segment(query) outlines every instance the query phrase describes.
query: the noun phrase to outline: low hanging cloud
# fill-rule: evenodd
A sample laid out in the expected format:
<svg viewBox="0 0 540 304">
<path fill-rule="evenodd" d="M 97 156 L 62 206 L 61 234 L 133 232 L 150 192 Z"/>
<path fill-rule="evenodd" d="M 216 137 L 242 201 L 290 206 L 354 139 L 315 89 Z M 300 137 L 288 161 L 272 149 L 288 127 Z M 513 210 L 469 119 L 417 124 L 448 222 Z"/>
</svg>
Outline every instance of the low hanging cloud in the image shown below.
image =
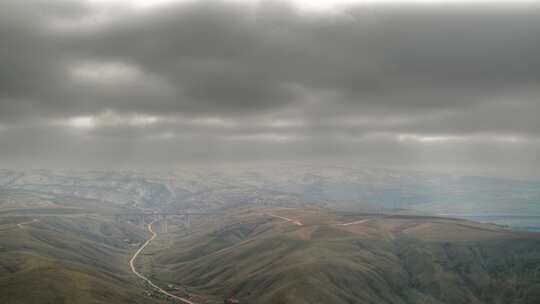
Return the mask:
<svg viewBox="0 0 540 304">
<path fill-rule="evenodd" d="M 23 164 L 30 166 L 75 166 L 80 158 L 90 167 L 121 161 L 127 166 L 150 166 L 190 161 L 293 160 L 358 160 L 372 165 L 421 166 L 432 168 L 468 168 L 484 170 L 500 167 L 513 174 L 533 174 L 540 166 L 540 162 L 531 156 L 539 151 L 540 126 L 537 117 L 540 113 L 540 7 L 535 4 L 468 5 L 464 4 L 350 4 L 310 11 L 289 2 L 199 1 L 167 1 L 159 5 L 148 6 L 127 1 L 7 0 L 0 4 L 0 165 Z"/>
</svg>

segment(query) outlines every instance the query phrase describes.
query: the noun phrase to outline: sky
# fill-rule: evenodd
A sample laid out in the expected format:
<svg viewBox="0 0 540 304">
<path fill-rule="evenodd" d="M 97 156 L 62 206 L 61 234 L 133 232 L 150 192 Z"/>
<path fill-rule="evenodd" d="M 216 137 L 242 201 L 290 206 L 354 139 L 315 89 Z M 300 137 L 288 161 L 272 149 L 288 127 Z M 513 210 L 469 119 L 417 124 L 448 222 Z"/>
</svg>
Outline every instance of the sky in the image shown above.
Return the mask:
<svg viewBox="0 0 540 304">
<path fill-rule="evenodd" d="M 104 169 L 175 168 L 187 164 L 282 162 L 291 161 L 355 163 L 373 167 L 390 167 L 534 177 L 540 176 L 540 3 L 536 1 L 399 0 L 335 1 L 161 0 L 1 0 L 0 5 L 0 168 L 75 168 Z"/>
</svg>

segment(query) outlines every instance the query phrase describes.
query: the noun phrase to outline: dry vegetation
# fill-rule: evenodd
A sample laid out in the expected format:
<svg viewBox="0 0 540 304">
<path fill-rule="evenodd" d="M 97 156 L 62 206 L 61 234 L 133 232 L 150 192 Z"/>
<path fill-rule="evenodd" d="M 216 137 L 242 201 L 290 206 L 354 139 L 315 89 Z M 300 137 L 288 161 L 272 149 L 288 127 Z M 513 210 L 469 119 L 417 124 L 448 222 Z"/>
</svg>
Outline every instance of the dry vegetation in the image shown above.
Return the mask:
<svg viewBox="0 0 540 304">
<path fill-rule="evenodd" d="M 154 269 L 154 277 L 164 284 L 182 286 L 194 293 L 207 295 L 206 299 L 217 303 L 226 296 L 233 295 L 249 303 L 494 303 L 537 303 L 540 289 L 540 276 L 536 270 L 540 264 L 540 235 L 513 232 L 494 225 L 480 224 L 468 221 L 418 216 L 387 216 L 370 214 L 348 215 L 327 212 L 315 209 L 283 209 L 248 209 L 232 213 L 223 218 L 200 219 L 191 236 L 187 237 L 178 229 L 175 242 L 169 239 L 168 248 L 161 249 L 159 241 L 153 248 L 152 259 L 146 260 Z M 296 225 L 294 221 L 300 221 L 302 225 Z M 285 217 L 293 221 L 278 218 Z"/>
</svg>

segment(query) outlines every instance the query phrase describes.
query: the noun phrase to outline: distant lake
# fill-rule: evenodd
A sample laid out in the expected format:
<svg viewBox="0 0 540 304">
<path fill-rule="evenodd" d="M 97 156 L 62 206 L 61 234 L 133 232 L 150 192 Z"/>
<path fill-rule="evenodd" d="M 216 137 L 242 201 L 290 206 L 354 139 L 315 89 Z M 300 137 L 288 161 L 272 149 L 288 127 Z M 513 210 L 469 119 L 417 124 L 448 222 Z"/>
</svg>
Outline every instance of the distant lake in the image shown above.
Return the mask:
<svg viewBox="0 0 540 304">
<path fill-rule="evenodd" d="M 512 215 L 490 214 L 486 215 L 470 214 L 437 214 L 440 216 L 458 218 L 470 220 L 479 222 L 484 223 L 490 223 L 507 226 L 514 230 L 520 230 L 534 232 L 540 232 L 540 216 L 532 215 Z"/>
</svg>

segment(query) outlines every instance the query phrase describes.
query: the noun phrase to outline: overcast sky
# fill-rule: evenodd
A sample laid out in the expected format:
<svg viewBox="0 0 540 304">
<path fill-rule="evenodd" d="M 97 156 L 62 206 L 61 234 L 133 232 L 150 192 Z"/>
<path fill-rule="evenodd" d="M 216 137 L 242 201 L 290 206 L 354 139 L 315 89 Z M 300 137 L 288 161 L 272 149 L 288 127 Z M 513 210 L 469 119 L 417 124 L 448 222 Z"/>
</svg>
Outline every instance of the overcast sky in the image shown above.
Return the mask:
<svg viewBox="0 0 540 304">
<path fill-rule="evenodd" d="M 267 1 L 33 0 L 1 0 L 0 5 L 0 167 L 50 168 L 166 168 L 191 163 L 280 161 L 351 162 L 372 166 L 497 173 L 503 175 L 540 176 L 540 6 L 534 1 L 455 1 L 445 0 L 387 1 Z"/>
</svg>

